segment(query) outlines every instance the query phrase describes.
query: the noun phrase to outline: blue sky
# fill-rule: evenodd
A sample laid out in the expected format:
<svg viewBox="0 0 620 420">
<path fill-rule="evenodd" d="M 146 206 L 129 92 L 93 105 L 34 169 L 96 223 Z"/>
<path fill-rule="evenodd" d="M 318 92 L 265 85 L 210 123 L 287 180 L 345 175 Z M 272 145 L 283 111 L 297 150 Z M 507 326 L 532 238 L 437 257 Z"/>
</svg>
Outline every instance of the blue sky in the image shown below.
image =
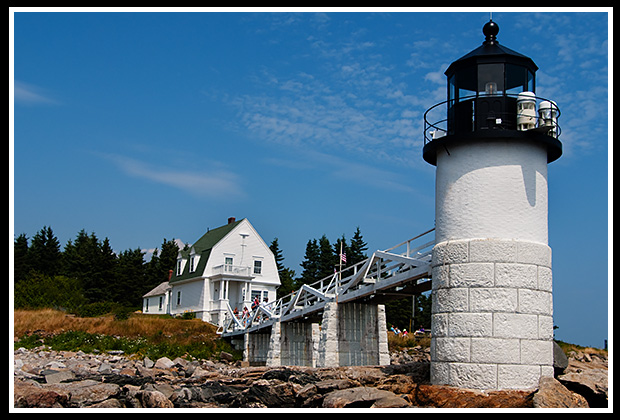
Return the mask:
<svg viewBox="0 0 620 420">
<path fill-rule="evenodd" d="M 10 241 L 23 232 L 30 238 L 45 225 L 51 227 L 63 246 L 82 229 L 110 240 L 114 250 L 159 248 L 164 238 L 193 242 L 207 230 L 226 223 L 227 217 L 248 218 L 268 244 L 277 236 L 287 265 L 299 274 L 307 240 L 325 235 L 332 241 L 344 234 L 348 240 L 359 225 L 370 251 L 389 248 L 434 226 L 434 167 L 422 160 L 424 111 L 447 97 L 444 71 L 450 63 L 482 44 L 481 28 L 489 19 L 489 10 L 467 9 L 453 13 L 415 9 L 343 10 L 278 10 L 274 13 L 197 11 L 183 12 L 92 13 L 91 9 L 73 9 L 68 13 L 13 9 L 13 67 L 10 181 L 11 193 Z M 608 115 L 613 11 L 608 9 L 493 10 L 493 19 L 500 27 L 498 42 L 532 58 L 537 65 L 537 95 L 555 100 L 560 108 L 564 155 L 549 167 L 549 239 L 553 255 L 556 338 L 570 342 L 601 347 L 608 336 L 609 239 L 611 198 L 608 181 L 611 168 Z"/>
</svg>

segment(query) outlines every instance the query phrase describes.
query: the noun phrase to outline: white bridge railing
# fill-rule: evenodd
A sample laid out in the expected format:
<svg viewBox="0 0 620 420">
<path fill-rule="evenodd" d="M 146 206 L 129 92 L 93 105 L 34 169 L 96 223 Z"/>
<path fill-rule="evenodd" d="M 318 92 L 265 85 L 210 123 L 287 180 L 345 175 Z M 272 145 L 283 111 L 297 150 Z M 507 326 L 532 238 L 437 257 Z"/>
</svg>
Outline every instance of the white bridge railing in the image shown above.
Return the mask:
<svg viewBox="0 0 620 420">
<path fill-rule="evenodd" d="M 235 314 L 228 305 L 223 326 L 217 332 L 224 335 L 240 334 L 248 330 L 254 330 L 270 325 L 277 320 L 288 321 L 320 311 L 326 303 L 334 301 L 343 303 L 360 299 L 373 295 L 380 291 L 397 288 L 410 283 L 430 278 L 431 251 L 434 244 L 434 238 L 429 235 L 435 228 L 383 251 L 376 251 L 367 259 L 308 285 L 304 284 L 297 290 L 275 301 L 262 303 L 256 308 L 243 314 Z"/>
</svg>

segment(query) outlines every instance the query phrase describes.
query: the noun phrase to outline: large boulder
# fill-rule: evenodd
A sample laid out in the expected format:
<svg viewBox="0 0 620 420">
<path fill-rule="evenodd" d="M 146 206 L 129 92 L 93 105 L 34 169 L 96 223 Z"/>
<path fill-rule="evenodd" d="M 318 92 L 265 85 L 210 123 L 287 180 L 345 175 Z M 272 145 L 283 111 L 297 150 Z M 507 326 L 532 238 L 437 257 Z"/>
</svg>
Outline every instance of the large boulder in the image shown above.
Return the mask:
<svg viewBox="0 0 620 420">
<path fill-rule="evenodd" d="M 557 380 L 551 377 L 542 377 L 539 382 L 539 386 L 538 390 L 533 397 L 533 404 L 534 408 L 585 408 L 590 407 L 583 396 L 570 391 Z"/>
</svg>

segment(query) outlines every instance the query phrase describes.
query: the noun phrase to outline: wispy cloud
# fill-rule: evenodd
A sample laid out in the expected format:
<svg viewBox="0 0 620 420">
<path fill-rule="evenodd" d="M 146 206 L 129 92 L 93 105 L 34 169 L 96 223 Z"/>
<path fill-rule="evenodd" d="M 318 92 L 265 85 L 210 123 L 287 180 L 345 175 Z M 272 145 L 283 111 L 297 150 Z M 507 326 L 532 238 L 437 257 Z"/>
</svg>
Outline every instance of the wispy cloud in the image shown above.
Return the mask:
<svg viewBox="0 0 620 420">
<path fill-rule="evenodd" d="M 368 76 L 368 67 L 361 71 L 362 66 L 349 65 L 341 67 L 341 80 L 323 81 L 321 77 L 302 74 L 281 81 L 274 77 L 270 79 L 277 89 L 271 94 L 237 96 L 232 102 L 238 108 L 240 121 L 251 134 L 262 140 L 286 146 L 302 146 L 318 151 L 355 153 L 363 156 L 398 161 L 421 145 L 421 111 L 414 106 L 419 104 L 419 98 L 405 94 L 405 87 L 391 81 L 387 75 Z"/>
<path fill-rule="evenodd" d="M 15 80 L 14 83 L 14 102 L 28 105 L 45 104 L 58 104 L 58 101 L 54 99 L 43 89 L 34 85 Z"/>
<path fill-rule="evenodd" d="M 226 199 L 243 197 L 245 194 L 241 188 L 239 176 L 232 172 L 224 170 L 203 171 L 195 172 L 157 166 L 135 159 L 124 156 L 112 154 L 102 155 L 116 165 L 121 171 L 130 176 L 145 179 L 157 183 L 175 188 L 197 197 L 219 198 Z"/>
<path fill-rule="evenodd" d="M 417 89 L 414 96 L 406 74 L 412 70 L 404 61 L 398 68 L 387 65 L 381 40 L 369 39 L 364 28 L 352 28 L 350 33 L 337 32 L 343 36 L 333 36 L 333 28 L 313 31 L 305 37 L 306 45 L 299 48 L 299 55 L 307 54 L 313 56 L 313 64 L 290 71 L 289 67 L 262 67 L 255 79 L 255 91 L 230 96 L 229 104 L 237 108 L 239 120 L 246 132 L 258 140 L 286 147 L 300 147 L 333 155 L 348 154 L 353 161 L 357 158 L 407 166 L 417 165 L 423 141 L 422 116 L 426 107 L 431 106 L 439 88 L 445 96 L 445 87 L 438 88 L 433 84 Z M 328 20 L 319 22 L 323 26 L 331 24 Z"/>
</svg>

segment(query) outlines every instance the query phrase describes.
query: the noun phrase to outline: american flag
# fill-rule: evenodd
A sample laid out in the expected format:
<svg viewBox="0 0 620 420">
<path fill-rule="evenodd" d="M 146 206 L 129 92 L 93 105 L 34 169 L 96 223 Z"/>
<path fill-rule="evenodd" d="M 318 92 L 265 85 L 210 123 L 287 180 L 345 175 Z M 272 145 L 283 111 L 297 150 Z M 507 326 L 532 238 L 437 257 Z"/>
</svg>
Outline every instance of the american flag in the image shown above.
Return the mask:
<svg viewBox="0 0 620 420">
<path fill-rule="evenodd" d="M 340 260 L 345 263 L 346 263 L 346 255 L 347 254 L 343 253 L 341 254 L 340 255 Z"/>
</svg>

